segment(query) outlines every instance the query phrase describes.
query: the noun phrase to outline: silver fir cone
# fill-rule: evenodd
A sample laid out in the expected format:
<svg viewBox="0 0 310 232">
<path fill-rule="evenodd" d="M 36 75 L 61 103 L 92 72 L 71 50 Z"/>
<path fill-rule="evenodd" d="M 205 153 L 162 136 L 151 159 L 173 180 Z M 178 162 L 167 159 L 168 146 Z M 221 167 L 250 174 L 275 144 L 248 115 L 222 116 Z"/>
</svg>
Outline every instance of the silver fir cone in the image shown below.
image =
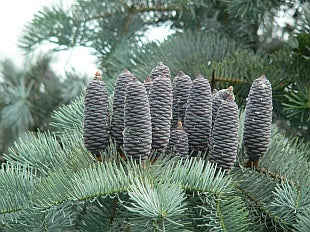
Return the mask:
<svg viewBox="0 0 310 232">
<path fill-rule="evenodd" d="M 217 117 L 215 121 L 211 142 L 211 151 L 209 156 L 209 160 L 214 163 L 217 163 L 217 167 L 220 167 L 228 172 L 232 169 L 236 160 L 238 144 L 238 127 L 239 123 L 238 108 L 232 97 L 231 97 L 226 100 L 222 100 L 222 103 L 218 111 Z"/>
<path fill-rule="evenodd" d="M 109 109 L 108 96 L 105 84 L 101 79 L 98 71 L 92 82 L 89 83 L 86 89 L 86 93 L 84 101 L 84 115 L 83 132 L 83 136 L 84 144 L 88 151 L 97 156 L 98 156 L 100 151 L 105 149 L 108 143 L 109 137 Z"/>
<path fill-rule="evenodd" d="M 150 108 L 146 90 L 143 84 L 133 77 L 133 80 L 127 85 L 126 89 L 124 113 L 124 150 L 127 155 L 131 156 L 135 159 L 139 159 L 140 156 L 144 160 L 148 158 L 151 150 L 152 136 L 152 130 Z"/>
<path fill-rule="evenodd" d="M 211 133 L 212 117 L 211 89 L 209 82 L 202 75 L 198 75 L 196 79 L 194 80 L 190 89 L 187 105 L 184 122 L 184 128 L 188 135 L 189 140 L 190 150 L 195 150 L 204 152 L 207 150 L 210 138 Z"/>
<path fill-rule="evenodd" d="M 173 117 L 171 124 L 172 124 L 171 127 L 176 129 L 178 121 L 181 120 L 182 124 L 184 124 L 185 112 L 190 88 L 192 84 L 191 78 L 187 75 L 180 71 L 174 80 L 173 87 L 173 103 L 172 107 Z"/>
<path fill-rule="evenodd" d="M 246 105 L 244 126 L 243 139 L 245 150 L 251 161 L 258 161 L 260 157 L 267 153 L 268 148 L 270 141 L 271 134 L 272 114 L 272 91 L 271 84 L 265 76 L 261 76 L 252 83 L 248 97 Z"/>
<path fill-rule="evenodd" d="M 159 152 L 164 152 L 167 147 L 169 141 L 171 121 L 172 117 L 172 90 L 171 81 L 168 76 L 163 76 L 156 78 L 153 82 L 152 90 L 150 96 L 150 106 L 152 126 L 152 149 L 156 150 Z"/>
<path fill-rule="evenodd" d="M 125 95 L 127 84 L 131 81 L 134 76 L 126 69 L 118 76 L 118 77 L 116 81 L 114 95 L 113 105 L 113 109 L 111 123 L 111 136 L 115 141 L 118 146 L 123 146 L 123 141 L 124 119 L 124 111 L 125 99 Z"/>
</svg>

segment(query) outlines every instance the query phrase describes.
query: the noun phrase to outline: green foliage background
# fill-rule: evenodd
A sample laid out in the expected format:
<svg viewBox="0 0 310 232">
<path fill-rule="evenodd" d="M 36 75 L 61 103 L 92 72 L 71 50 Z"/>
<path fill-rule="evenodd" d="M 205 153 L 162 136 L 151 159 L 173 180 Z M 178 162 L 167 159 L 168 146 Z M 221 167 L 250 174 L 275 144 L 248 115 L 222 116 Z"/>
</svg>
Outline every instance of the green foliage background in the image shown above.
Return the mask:
<svg viewBox="0 0 310 232">
<path fill-rule="evenodd" d="M 301 140 L 309 141 L 310 103 L 309 57 L 310 53 L 310 7 L 307 1 L 287 1 L 205 0 L 179 1 L 141 0 L 133 1 L 77 0 L 69 9 L 59 6 L 42 9 L 26 27 L 20 40 L 20 47 L 30 54 L 46 43 L 54 44 L 53 52 L 84 46 L 93 49 L 112 99 L 115 80 L 121 70 L 128 67 L 142 82 L 159 60 L 163 61 L 171 70 L 174 77 L 180 69 L 194 78 L 199 73 L 210 79 L 214 69 L 217 89 L 233 85 L 239 107 L 244 107 L 249 88 L 253 80 L 264 73 L 273 85 L 274 123 L 269 151 L 261 160 L 259 169 L 255 170 L 244 166 L 247 157 L 242 148 L 242 122 L 240 126 L 238 157 L 235 167 L 229 175 L 220 172 L 202 156 L 194 157 L 183 160 L 162 156 L 153 165 L 151 160 L 144 164 L 130 160 L 126 163 L 119 157 L 113 143 L 101 154 L 104 162 L 98 163 L 85 149 L 82 138 L 83 96 L 79 96 L 86 83 L 86 78 L 71 72 L 63 80 L 50 69 L 51 56 L 42 56 L 22 70 L 18 70 L 10 61 L 1 62 L 2 79 L 0 85 L 1 132 L 0 136 L 1 148 L 5 153 L 0 170 L 0 231 L 55 231 L 59 230 L 102 231 L 197 231 L 310 231 L 310 198 L 309 145 Z M 167 24 L 174 33 L 162 42 L 147 42 L 143 36 L 150 27 L 156 27 Z M 280 11 L 292 14 L 292 24 L 281 26 L 275 21 Z M 10 149 L 5 148 L 20 136 Z M 244 116 L 242 112 L 240 122 Z"/>
</svg>

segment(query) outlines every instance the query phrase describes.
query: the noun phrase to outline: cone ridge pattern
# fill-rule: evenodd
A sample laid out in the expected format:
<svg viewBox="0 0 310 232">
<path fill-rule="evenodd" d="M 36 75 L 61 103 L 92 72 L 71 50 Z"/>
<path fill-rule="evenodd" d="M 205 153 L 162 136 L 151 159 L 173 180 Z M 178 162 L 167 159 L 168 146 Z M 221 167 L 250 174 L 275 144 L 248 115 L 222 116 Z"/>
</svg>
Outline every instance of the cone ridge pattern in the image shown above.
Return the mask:
<svg viewBox="0 0 310 232">
<path fill-rule="evenodd" d="M 172 129 L 177 127 L 177 123 L 180 119 L 183 125 L 184 123 L 185 113 L 189 92 L 190 88 L 192 84 L 191 78 L 187 75 L 186 75 L 182 72 L 180 72 L 174 80 L 173 89 L 173 103 L 172 107 L 173 117 L 171 125 Z"/>
<path fill-rule="evenodd" d="M 172 91 L 171 80 L 166 76 L 162 76 L 157 78 L 153 81 L 153 85 L 150 97 L 150 105 L 152 125 L 152 148 L 159 152 L 163 152 L 167 147 L 169 141 L 170 133 L 170 128 L 172 116 Z"/>
<path fill-rule="evenodd" d="M 236 104 L 233 100 L 221 100 L 223 101 L 219 109 L 218 114 L 214 126 L 211 142 L 211 152 L 209 158 L 211 162 L 217 163 L 218 167 L 220 167 L 228 171 L 230 171 L 234 165 L 236 158 L 237 154 L 238 142 L 238 125 L 239 123 L 238 108 Z"/>
<path fill-rule="evenodd" d="M 142 159 L 147 159 L 150 153 L 152 140 L 152 134 L 151 117 L 149 104 L 146 90 L 143 84 L 135 78 L 126 86 L 125 104 L 124 125 L 124 150 L 127 155 L 131 156 L 137 160 L 141 155 Z"/>
<path fill-rule="evenodd" d="M 179 127 L 171 130 L 170 138 L 169 143 L 168 150 L 174 154 L 179 156 L 184 157 L 188 156 L 189 153 L 189 149 L 188 136 L 184 129 L 181 126 L 179 129 Z"/>
<path fill-rule="evenodd" d="M 94 79 L 87 87 L 84 102 L 85 107 L 84 112 L 83 137 L 85 146 L 92 154 L 99 155 L 99 151 L 105 149 L 108 143 L 109 137 L 109 112 L 108 97 L 106 88 L 105 83 L 98 79 Z"/>
<path fill-rule="evenodd" d="M 118 77 L 116 81 L 114 95 L 113 106 L 113 110 L 111 124 L 111 135 L 112 137 L 115 141 L 118 146 L 123 146 L 123 141 L 124 119 L 124 109 L 125 99 L 126 87 L 128 83 L 132 80 L 133 76 L 128 70 L 124 70 Z"/>
<path fill-rule="evenodd" d="M 164 62 L 159 62 L 157 66 L 151 71 L 150 77 L 153 82 L 156 78 L 163 76 L 168 76 L 166 77 L 170 78 L 170 70 L 167 66 L 162 63 Z"/>
<path fill-rule="evenodd" d="M 264 75 L 254 81 L 250 89 L 248 97 L 246 106 L 244 128 L 243 141 L 245 148 L 250 160 L 255 161 L 261 157 L 267 152 L 270 140 L 271 133 L 272 113 L 272 89 L 270 83 Z"/>
<path fill-rule="evenodd" d="M 185 116 L 184 123 L 185 130 L 188 135 L 190 148 L 191 150 L 206 151 L 209 141 L 211 132 L 212 118 L 211 88 L 209 82 L 200 75 L 193 81 L 189 94 Z"/>
</svg>

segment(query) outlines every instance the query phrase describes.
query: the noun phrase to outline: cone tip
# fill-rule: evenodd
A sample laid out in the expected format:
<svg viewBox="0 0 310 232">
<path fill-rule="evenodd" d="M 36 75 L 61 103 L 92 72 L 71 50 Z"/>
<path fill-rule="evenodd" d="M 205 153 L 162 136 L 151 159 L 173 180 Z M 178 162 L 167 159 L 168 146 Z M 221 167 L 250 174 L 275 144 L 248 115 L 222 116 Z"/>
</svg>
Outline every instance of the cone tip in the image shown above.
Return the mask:
<svg viewBox="0 0 310 232">
<path fill-rule="evenodd" d="M 197 78 L 205 78 L 201 75 L 203 74 L 199 74 L 198 73 Z"/>
<path fill-rule="evenodd" d="M 99 70 L 97 70 L 94 77 L 95 80 L 101 80 L 101 74 Z"/>
<path fill-rule="evenodd" d="M 148 76 L 147 76 L 144 82 L 151 82 L 151 78 Z"/>
<path fill-rule="evenodd" d="M 183 71 L 180 70 L 178 73 L 178 76 L 182 76 L 185 75 Z"/>
<path fill-rule="evenodd" d="M 258 79 L 263 80 L 267 80 L 267 76 L 266 78 L 265 74 L 261 75 Z"/>
</svg>

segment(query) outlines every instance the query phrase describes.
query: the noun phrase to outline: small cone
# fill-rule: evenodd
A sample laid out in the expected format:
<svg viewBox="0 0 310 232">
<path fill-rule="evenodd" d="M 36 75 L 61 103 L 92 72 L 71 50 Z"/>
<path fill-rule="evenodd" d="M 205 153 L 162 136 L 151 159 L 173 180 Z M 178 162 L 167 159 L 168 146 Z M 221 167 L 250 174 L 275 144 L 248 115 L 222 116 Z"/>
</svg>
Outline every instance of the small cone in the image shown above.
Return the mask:
<svg viewBox="0 0 310 232">
<path fill-rule="evenodd" d="M 173 153 L 175 155 L 183 157 L 187 157 L 189 153 L 189 146 L 187 133 L 184 130 L 182 124 L 183 123 L 179 120 L 177 124 L 177 128 L 172 129 L 171 131 L 169 143 L 168 148 L 169 152 Z"/>
<path fill-rule="evenodd" d="M 246 105 L 244 126 L 243 141 L 246 153 L 251 161 L 258 161 L 260 157 L 267 153 L 271 135 L 272 111 L 272 89 L 270 83 L 265 76 L 261 76 L 261 77 L 255 80 L 251 86 Z"/>
<path fill-rule="evenodd" d="M 105 84 L 101 80 L 100 73 L 101 72 L 97 71 L 94 78 L 92 82 L 89 83 L 86 89 L 86 93 L 84 101 L 84 113 L 83 134 L 84 144 L 87 150 L 98 157 L 100 156 L 100 151 L 105 149 L 108 143 L 109 137 L 109 113 L 108 96 Z"/>
<path fill-rule="evenodd" d="M 180 71 L 174 80 L 173 89 L 173 103 L 172 107 L 173 117 L 171 124 L 172 124 L 172 128 L 176 128 L 177 127 L 177 123 L 180 119 L 183 124 L 184 124 L 185 112 L 190 88 L 192 84 L 191 78 L 187 75 L 186 75 L 181 71 Z"/>
<path fill-rule="evenodd" d="M 113 110 L 111 124 L 111 135 L 112 137 L 115 141 L 118 146 L 123 146 L 123 141 L 124 119 L 124 111 L 125 99 L 125 95 L 127 84 L 131 81 L 134 76 L 126 69 L 118 76 L 118 77 L 116 81 L 114 95 L 113 106 Z"/>
<path fill-rule="evenodd" d="M 212 117 L 211 96 L 211 88 L 209 83 L 207 79 L 204 79 L 202 75 L 198 75 L 196 79 L 194 80 L 190 90 L 187 105 L 184 122 L 185 122 L 185 131 L 187 132 L 189 140 L 190 150 L 193 150 L 205 152 L 207 150 L 211 134 Z"/>
<path fill-rule="evenodd" d="M 143 84 L 133 77 L 133 80 L 128 84 L 126 88 L 125 103 L 124 112 L 125 110 L 124 119 L 124 150 L 127 156 L 131 156 L 135 159 L 139 159 L 141 156 L 143 160 L 147 159 L 149 155 L 151 150 L 152 136 L 152 130 L 150 108 L 146 90 Z"/>
</svg>

